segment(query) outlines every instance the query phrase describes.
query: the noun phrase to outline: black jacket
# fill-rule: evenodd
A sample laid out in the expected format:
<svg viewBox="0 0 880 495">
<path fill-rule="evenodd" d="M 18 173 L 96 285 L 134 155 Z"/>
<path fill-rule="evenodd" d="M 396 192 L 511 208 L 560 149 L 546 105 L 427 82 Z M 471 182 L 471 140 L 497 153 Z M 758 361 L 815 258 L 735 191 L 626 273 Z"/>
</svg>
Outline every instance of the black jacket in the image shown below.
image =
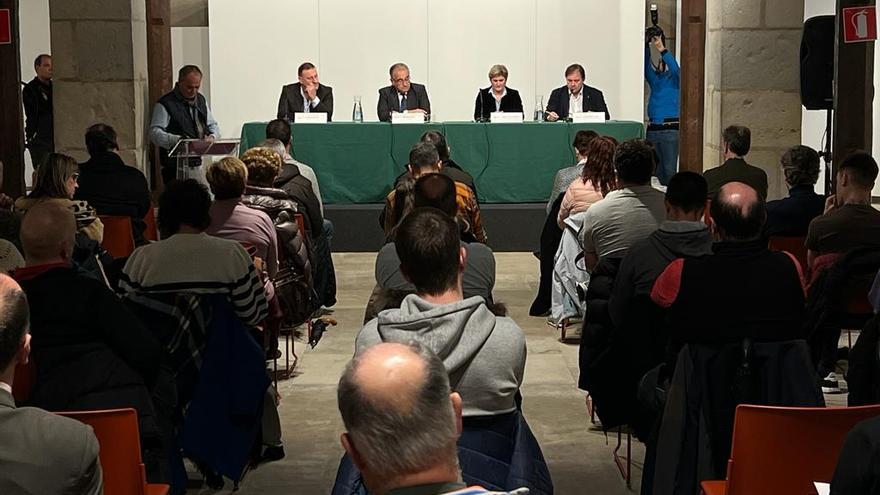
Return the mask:
<svg viewBox="0 0 880 495">
<path fill-rule="evenodd" d="M 283 86 L 278 105 L 277 118 L 293 121 L 296 113 L 302 113 L 304 109 L 304 99 L 301 90 L 302 85 L 299 82 Z M 327 117 L 328 121 L 332 121 L 333 109 L 333 99 L 332 88 L 319 83 L 316 95 L 320 101 L 318 104 L 311 107 L 310 111 L 327 113 Z"/>
<path fill-rule="evenodd" d="M 25 130 L 26 139 L 28 143 L 33 142 L 52 144 L 54 139 L 53 110 L 52 83 L 44 84 L 36 77 L 26 84 L 22 90 L 22 97 L 26 117 Z"/>
<path fill-rule="evenodd" d="M 846 377 L 849 388 L 848 401 L 848 406 L 855 406 L 875 404 L 880 404 L 880 315 L 876 315 L 867 322 L 848 355 L 849 364 Z"/>
<path fill-rule="evenodd" d="M 380 121 L 387 122 L 391 121 L 391 112 L 398 111 L 400 107 L 397 89 L 393 86 L 387 86 L 379 90 L 379 97 L 377 105 L 377 114 Z M 419 109 L 424 109 L 429 115 L 431 111 L 430 101 L 425 86 L 417 83 L 411 83 L 409 92 L 407 94 L 406 110 Z"/>
<path fill-rule="evenodd" d="M 590 280 L 586 295 L 585 314 L 579 351 L 579 388 L 589 391 L 595 400 L 602 401 L 600 392 L 597 387 L 600 378 L 594 370 L 607 365 L 606 356 L 611 343 L 613 325 L 611 321 L 609 310 L 609 302 L 613 289 L 614 283 L 622 258 L 608 257 L 602 257 L 590 275 Z M 601 415 L 600 408 L 597 402 L 597 410 L 604 426 L 611 427 Z M 595 389 L 599 396 L 593 393 Z"/>
<path fill-rule="evenodd" d="M 479 90 L 475 101 L 474 120 L 480 121 L 489 119 L 492 112 L 496 112 L 496 101 L 494 97 L 491 93 L 491 87 Z M 500 106 L 500 111 L 507 112 L 523 112 L 523 103 L 517 90 L 508 87 L 506 88 L 507 94 L 501 99 Z"/>
<path fill-rule="evenodd" d="M 700 480 L 724 479 L 731 445 L 735 408 L 740 403 L 793 407 L 824 407 L 824 399 L 817 383 L 817 377 L 811 365 L 806 343 L 802 340 L 761 343 L 741 342 L 719 347 L 713 346 L 685 345 L 679 354 L 672 382 L 668 391 L 657 446 L 657 461 L 653 483 L 653 493 L 691 495 L 698 492 Z"/>
<path fill-rule="evenodd" d="M 582 90 L 583 94 L 583 112 L 604 112 L 606 120 L 610 120 L 610 115 L 602 92 L 595 88 L 585 85 Z M 547 103 L 545 112 L 555 112 L 561 120 L 567 118 L 569 113 L 569 91 L 567 86 L 563 86 L 552 91 Z"/>
<path fill-rule="evenodd" d="M 275 188 L 281 189 L 291 198 L 296 201 L 299 210 L 306 218 L 306 226 L 312 238 L 323 234 L 323 218 L 321 214 L 320 204 L 315 194 L 310 180 L 303 176 L 296 165 L 291 163 L 284 163 L 281 171 L 274 181 Z"/>
<path fill-rule="evenodd" d="M 767 218 L 765 226 L 765 232 L 768 236 L 806 237 L 810 222 L 816 217 L 822 215 L 824 211 L 825 197 L 814 192 L 814 186 L 801 185 L 790 188 L 788 198 L 771 201 L 766 204 Z"/>
<path fill-rule="evenodd" d="M 880 495 L 880 416 L 858 423 L 849 433 L 845 439 L 831 483 L 831 495 Z"/>
<path fill-rule="evenodd" d="M 113 152 L 93 154 L 90 159 L 79 166 L 80 175 L 78 181 L 79 186 L 73 199 L 87 201 L 100 215 L 129 216 L 132 222 L 132 233 L 137 246 L 146 243 L 143 236 L 146 226 L 144 219 L 151 205 L 149 189 L 145 177 L 138 169 L 125 165 L 120 156 Z"/>
</svg>

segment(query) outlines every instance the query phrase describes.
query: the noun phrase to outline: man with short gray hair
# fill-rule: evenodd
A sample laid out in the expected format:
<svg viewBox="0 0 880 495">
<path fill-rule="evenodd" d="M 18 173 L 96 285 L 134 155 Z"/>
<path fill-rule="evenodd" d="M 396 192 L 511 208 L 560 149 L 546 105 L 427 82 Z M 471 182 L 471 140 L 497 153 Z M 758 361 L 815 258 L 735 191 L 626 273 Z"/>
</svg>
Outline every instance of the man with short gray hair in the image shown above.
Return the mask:
<svg viewBox="0 0 880 495">
<path fill-rule="evenodd" d="M 342 445 L 360 472 L 369 491 L 375 495 L 431 495 L 450 494 L 465 495 L 490 493 L 479 487 L 467 487 L 461 480 L 456 443 L 462 431 L 462 398 L 451 390 L 444 363 L 426 347 L 414 342 L 409 344 L 393 343 L 377 344 L 354 358 L 348 364 L 339 382 L 337 395 L 339 408 L 346 430 L 341 436 Z"/>
<path fill-rule="evenodd" d="M 417 83 L 411 83 L 409 68 L 405 63 L 395 63 L 389 70 L 391 85 L 380 89 L 377 110 L 379 121 L 390 122 L 392 113 L 418 112 L 427 116 L 431 113 L 430 101 L 425 86 Z"/>
</svg>

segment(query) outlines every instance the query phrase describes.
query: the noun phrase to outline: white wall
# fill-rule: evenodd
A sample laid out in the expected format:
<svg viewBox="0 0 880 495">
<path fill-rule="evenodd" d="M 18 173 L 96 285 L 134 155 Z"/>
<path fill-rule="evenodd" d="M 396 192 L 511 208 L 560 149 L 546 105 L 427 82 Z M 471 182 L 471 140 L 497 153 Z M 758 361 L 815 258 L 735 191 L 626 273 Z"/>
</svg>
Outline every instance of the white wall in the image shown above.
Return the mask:
<svg viewBox="0 0 880 495">
<path fill-rule="evenodd" d="M 209 31 L 207 27 L 171 27 L 172 63 L 172 79 L 176 80 L 178 69 L 184 65 L 197 65 L 202 71 L 204 76 L 200 90 L 210 105 L 211 99 L 211 89 L 209 43 Z"/>
<path fill-rule="evenodd" d="M 506 0 L 501 4 L 484 0 L 256 0 L 248 3 L 237 0 L 212 0 L 209 13 L 212 108 L 226 136 L 237 137 L 244 122 L 274 119 L 281 87 L 296 80 L 296 67 L 307 60 L 317 64 L 321 81 L 334 88 L 334 121 L 350 120 L 354 95 L 362 96 L 366 120 L 376 120 L 377 89 L 389 84 L 387 68 L 399 60 L 409 64 L 413 81 L 428 85 L 435 121 L 471 120 L 477 88 L 488 86 L 487 71 L 492 64 L 504 63 L 510 71 L 509 86 L 520 91 L 528 119 L 532 114 L 536 95 L 543 95 L 545 106 L 551 90 L 564 84 L 564 68 L 575 61 L 586 66 L 588 83 L 603 90 L 613 118 L 642 121 L 643 110 L 642 47 L 644 4 L 633 0 L 614 2 L 606 0 Z"/>
<path fill-rule="evenodd" d="M 826 127 L 826 111 L 804 110 L 802 114 L 802 143 L 819 151 L 823 149 L 822 137 Z M 835 13 L 836 0 L 805 0 L 805 6 L 804 13 L 805 19 L 819 15 L 831 15 Z M 880 99 L 875 97 L 873 103 L 873 129 L 872 152 L 875 158 L 880 157 Z M 880 51 L 875 46 L 874 75 L 874 88 L 880 87 Z M 817 192 L 824 192 L 824 162 L 823 160 L 820 180 L 817 186 Z M 880 196 L 880 181 L 878 181 L 873 192 L 874 196 Z"/>
<path fill-rule="evenodd" d="M 26 0 L 19 3 L 20 43 L 20 50 L 21 80 L 28 83 L 34 76 L 33 62 L 37 55 L 44 53 L 51 53 L 50 40 L 49 9 L 48 0 Z M 25 152 L 25 181 L 27 186 L 31 186 L 31 178 L 33 167 L 29 152 Z"/>
</svg>

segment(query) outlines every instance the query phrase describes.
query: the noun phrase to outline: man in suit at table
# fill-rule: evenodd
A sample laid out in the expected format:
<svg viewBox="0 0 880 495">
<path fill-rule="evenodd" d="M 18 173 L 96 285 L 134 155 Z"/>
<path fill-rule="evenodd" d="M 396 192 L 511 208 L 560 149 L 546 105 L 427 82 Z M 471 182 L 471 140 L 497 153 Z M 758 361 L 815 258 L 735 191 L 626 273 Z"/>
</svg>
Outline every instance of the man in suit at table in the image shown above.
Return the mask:
<svg viewBox="0 0 880 495">
<path fill-rule="evenodd" d="M 417 112 L 426 115 L 430 115 L 430 103 L 426 89 L 424 85 L 410 82 L 410 74 L 408 66 L 403 63 L 395 63 L 389 70 L 390 78 L 392 85 L 380 89 L 377 110 L 379 121 L 390 122 L 392 113 L 399 112 Z"/>
<path fill-rule="evenodd" d="M 103 492 L 103 478 L 98 456 L 99 446 L 91 427 L 72 419 L 58 416 L 44 410 L 30 407 L 17 408 L 12 393 L 16 365 L 27 364 L 30 350 L 29 309 L 25 294 L 15 281 L 6 275 L 0 275 L 0 493 L 35 494 L 98 494 Z"/>
<path fill-rule="evenodd" d="M 320 84 L 316 67 L 311 62 L 305 62 L 298 67 L 298 82 L 283 86 L 278 107 L 277 118 L 293 121 L 295 113 L 326 113 L 328 122 L 332 120 L 333 108 L 333 101 L 332 88 L 324 85 Z"/>
<path fill-rule="evenodd" d="M 566 85 L 553 90 L 548 100 L 546 108 L 546 117 L 548 121 L 566 120 L 572 112 L 604 112 L 606 121 L 611 119 L 602 91 L 585 84 L 585 68 L 579 64 L 572 64 L 565 70 Z"/>
</svg>

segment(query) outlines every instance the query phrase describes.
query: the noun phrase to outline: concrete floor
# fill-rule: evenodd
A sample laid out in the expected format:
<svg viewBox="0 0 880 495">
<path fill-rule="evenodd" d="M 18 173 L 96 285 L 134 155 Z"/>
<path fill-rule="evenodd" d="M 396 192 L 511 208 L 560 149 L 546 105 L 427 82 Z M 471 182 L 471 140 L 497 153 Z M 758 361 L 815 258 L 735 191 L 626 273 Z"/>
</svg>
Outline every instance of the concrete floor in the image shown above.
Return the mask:
<svg viewBox="0 0 880 495">
<path fill-rule="evenodd" d="M 525 414 L 540 443 L 549 466 L 557 494 L 599 493 L 608 495 L 629 493 L 612 458 L 616 435 L 605 435 L 590 425 L 583 394 L 576 389 L 577 367 L 577 345 L 558 343 L 555 331 L 546 324 L 546 319 L 529 317 L 527 313 L 537 285 L 538 261 L 529 253 L 496 253 L 497 271 L 495 299 L 506 303 L 512 316 L 527 335 L 528 355 L 523 392 Z M 339 325 L 329 330 L 315 349 L 307 349 L 299 342 L 296 347 L 300 360 L 297 377 L 279 383 L 282 400 L 280 410 L 287 458 L 266 464 L 249 473 L 238 494 L 327 494 L 331 490 L 342 449 L 338 438 L 343 429 L 336 406 L 336 384 L 344 366 L 353 353 L 354 338 L 361 325 L 365 305 L 374 283 L 373 271 L 375 254 L 363 253 L 334 254 L 338 286 L 338 303 L 333 309 Z M 644 452 L 641 444 L 633 441 L 633 491 L 638 492 L 641 462 Z M 207 489 L 193 493 L 214 493 Z"/>
</svg>

